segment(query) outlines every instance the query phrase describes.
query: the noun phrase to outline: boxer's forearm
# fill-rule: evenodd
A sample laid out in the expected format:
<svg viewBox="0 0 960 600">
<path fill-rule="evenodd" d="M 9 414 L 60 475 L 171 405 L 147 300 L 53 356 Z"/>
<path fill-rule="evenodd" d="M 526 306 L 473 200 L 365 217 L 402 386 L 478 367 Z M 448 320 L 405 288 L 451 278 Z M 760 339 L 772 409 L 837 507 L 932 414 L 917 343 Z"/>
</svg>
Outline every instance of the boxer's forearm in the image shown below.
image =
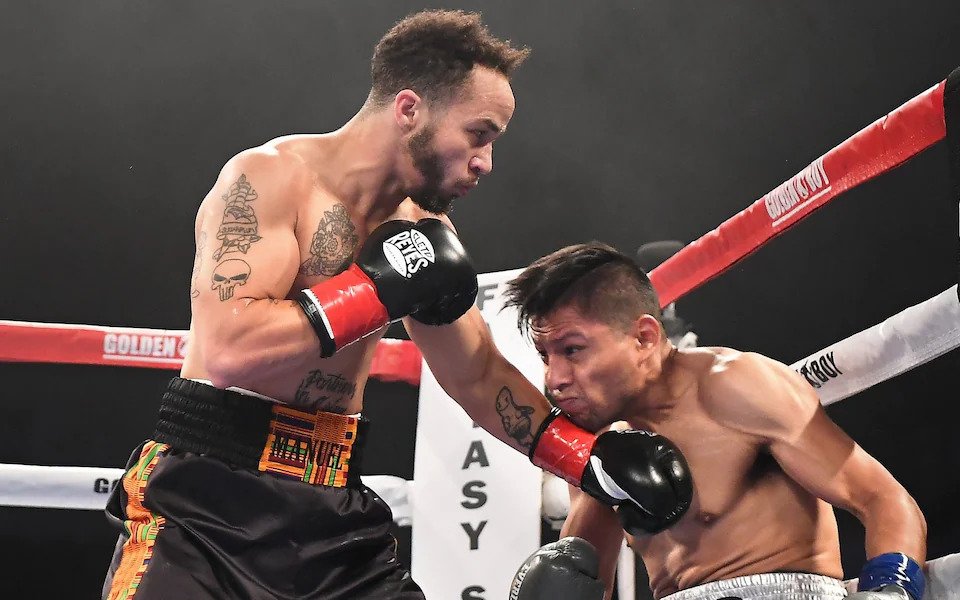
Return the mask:
<svg viewBox="0 0 960 600">
<path fill-rule="evenodd" d="M 535 433 L 548 415 L 551 409 L 549 402 L 521 373 L 498 353 L 485 359 L 486 367 L 481 377 L 471 382 L 451 377 L 455 383 L 444 384 L 438 375 L 437 379 L 446 392 L 457 402 L 476 423 L 491 434 L 524 454 L 529 454 Z"/>
<path fill-rule="evenodd" d="M 624 534 L 622 527 L 612 508 L 599 502 L 575 487 L 569 485 L 568 490 L 570 497 L 570 508 L 560 533 L 560 537 L 573 536 L 583 538 L 593 545 L 599 558 L 599 576 L 605 587 L 605 600 L 609 600 L 612 595 L 616 579 L 616 571 Z"/>
<path fill-rule="evenodd" d="M 525 454 L 529 454 L 536 433 L 552 408 L 546 398 L 514 367 L 498 354 L 491 362 L 490 374 L 472 386 L 462 387 L 454 398 L 475 422 L 497 438 Z"/>
<path fill-rule="evenodd" d="M 294 301 L 266 299 L 238 299 L 216 319 L 204 319 L 194 324 L 194 331 L 203 353 L 203 366 L 212 382 L 217 387 L 237 386 L 255 389 L 256 383 L 266 377 L 282 377 L 286 369 L 294 379 L 300 376 L 305 361 L 315 362 L 320 353 L 318 339 L 305 314 Z"/>
<path fill-rule="evenodd" d="M 505 443 L 524 453 L 528 453 L 535 433 L 549 413 L 551 406 L 544 396 L 512 365 L 498 351 L 478 310 L 474 308 L 453 324 L 442 326 L 427 326 L 406 318 L 405 324 L 410 335 L 421 351 L 432 373 L 446 393 L 452 397 L 477 424 Z"/>
<path fill-rule="evenodd" d="M 900 552 L 909 556 L 922 565 L 926 556 L 926 522 L 916 502 L 898 483 L 895 490 L 883 490 L 872 496 L 862 509 L 862 514 L 858 515 L 865 529 L 865 538 L 867 558 L 890 552 Z"/>
</svg>

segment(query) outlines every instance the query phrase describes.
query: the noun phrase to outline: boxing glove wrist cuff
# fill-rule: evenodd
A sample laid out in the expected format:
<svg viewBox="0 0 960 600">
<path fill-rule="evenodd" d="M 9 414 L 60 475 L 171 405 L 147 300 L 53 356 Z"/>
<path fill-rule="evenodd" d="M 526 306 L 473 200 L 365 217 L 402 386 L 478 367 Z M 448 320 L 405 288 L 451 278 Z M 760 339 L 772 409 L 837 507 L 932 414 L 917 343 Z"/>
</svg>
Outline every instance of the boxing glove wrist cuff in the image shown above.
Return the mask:
<svg viewBox="0 0 960 600">
<path fill-rule="evenodd" d="M 588 463 L 593 446 L 596 440 L 595 435 L 579 427 L 563 416 L 558 408 L 553 408 L 540 427 L 531 445 L 530 460 L 537 466 L 564 479 L 569 483 L 579 487 L 585 469 Z"/>
<path fill-rule="evenodd" d="M 858 584 L 858 591 L 873 591 L 878 590 L 887 585 L 896 585 L 905 589 L 914 600 L 921 600 L 925 587 L 925 578 L 919 564 L 903 553 L 883 553 L 866 562 L 860 574 Z"/>
<path fill-rule="evenodd" d="M 338 350 L 376 331 L 391 321 L 386 308 L 379 299 L 373 282 L 356 264 L 352 264 L 347 270 L 327 280 L 300 292 L 296 300 L 306 314 L 320 341 L 322 358 L 331 356 Z"/>
</svg>

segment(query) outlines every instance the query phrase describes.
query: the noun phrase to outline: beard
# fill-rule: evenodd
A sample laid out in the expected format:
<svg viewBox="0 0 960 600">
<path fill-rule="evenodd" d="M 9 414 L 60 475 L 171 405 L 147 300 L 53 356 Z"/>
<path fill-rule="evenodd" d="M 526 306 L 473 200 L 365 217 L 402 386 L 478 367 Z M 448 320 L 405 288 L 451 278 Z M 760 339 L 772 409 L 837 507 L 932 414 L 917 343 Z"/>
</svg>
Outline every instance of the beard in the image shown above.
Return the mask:
<svg viewBox="0 0 960 600">
<path fill-rule="evenodd" d="M 432 143 L 435 135 L 435 129 L 431 127 L 426 127 L 410 138 L 407 148 L 416 169 L 423 179 L 423 183 L 417 188 L 410 190 L 408 195 L 418 207 L 435 214 L 446 214 L 451 208 L 454 196 L 441 194 L 441 189 L 444 173 L 443 162 L 439 154 L 435 150 Z"/>
</svg>

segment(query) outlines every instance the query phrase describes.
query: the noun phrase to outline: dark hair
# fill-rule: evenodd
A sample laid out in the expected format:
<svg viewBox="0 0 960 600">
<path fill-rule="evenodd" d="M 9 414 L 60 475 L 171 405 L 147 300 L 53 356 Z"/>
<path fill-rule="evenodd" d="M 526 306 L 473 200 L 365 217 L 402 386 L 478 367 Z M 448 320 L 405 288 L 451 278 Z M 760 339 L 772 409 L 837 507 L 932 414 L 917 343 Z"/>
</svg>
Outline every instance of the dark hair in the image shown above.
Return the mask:
<svg viewBox="0 0 960 600">
<path fill-rule="evenodd" d="M 369 102 L 376 106 L 383 105 L 403 89 L 410 89 L 429 99 L 446 100 L 458 91 L 476 64 L 494 69 L 509 77 L 530 53 L 529 48 L 514 48 L 509 42 L 494 37 L 482 22 L 480 14 L 461 11 L 427 10 L 410 15 L 395 24 L 376 45 L 371 64 L 372 85 Z"/>
<path fill-rule="evenodd" d="M 633 259 L 609 245 L 597 242 L 568 246 L 538 259 L 507 284 L 506 305 L 519 308 L 518 325 L 525 332 L 555 309 L 575 303 L 581 314 L 624 330 L 642 314 L 650 314 L 662 322 L 658 296 L 645 272 Z"/>
</svg>

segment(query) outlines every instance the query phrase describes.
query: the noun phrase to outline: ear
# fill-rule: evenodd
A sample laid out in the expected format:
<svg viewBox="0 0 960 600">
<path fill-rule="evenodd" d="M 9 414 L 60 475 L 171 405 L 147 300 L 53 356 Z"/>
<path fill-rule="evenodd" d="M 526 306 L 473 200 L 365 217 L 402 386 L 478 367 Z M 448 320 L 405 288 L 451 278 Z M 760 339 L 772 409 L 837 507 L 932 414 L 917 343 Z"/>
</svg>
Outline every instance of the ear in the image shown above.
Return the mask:
<svg viewBox="0 0 960 600">
<path fill-rule="evenodd" d="M 421 97 L 410 89 L 403 89 L 396 95 L 393 106 L 394 110 L 394 116 L 397 123 L 405 133 L 414 129 L 418 120 L 423 118 L 422 114 L 424 107 Z"/>
<path fill-rule="evenodd" d="M 643 314 L 634 321 L 634 336 L 643 350 L 651 350 L 659 346 L 663 338 L 663 330 L 658 320 L 650 314 Z"/>
</svg>

